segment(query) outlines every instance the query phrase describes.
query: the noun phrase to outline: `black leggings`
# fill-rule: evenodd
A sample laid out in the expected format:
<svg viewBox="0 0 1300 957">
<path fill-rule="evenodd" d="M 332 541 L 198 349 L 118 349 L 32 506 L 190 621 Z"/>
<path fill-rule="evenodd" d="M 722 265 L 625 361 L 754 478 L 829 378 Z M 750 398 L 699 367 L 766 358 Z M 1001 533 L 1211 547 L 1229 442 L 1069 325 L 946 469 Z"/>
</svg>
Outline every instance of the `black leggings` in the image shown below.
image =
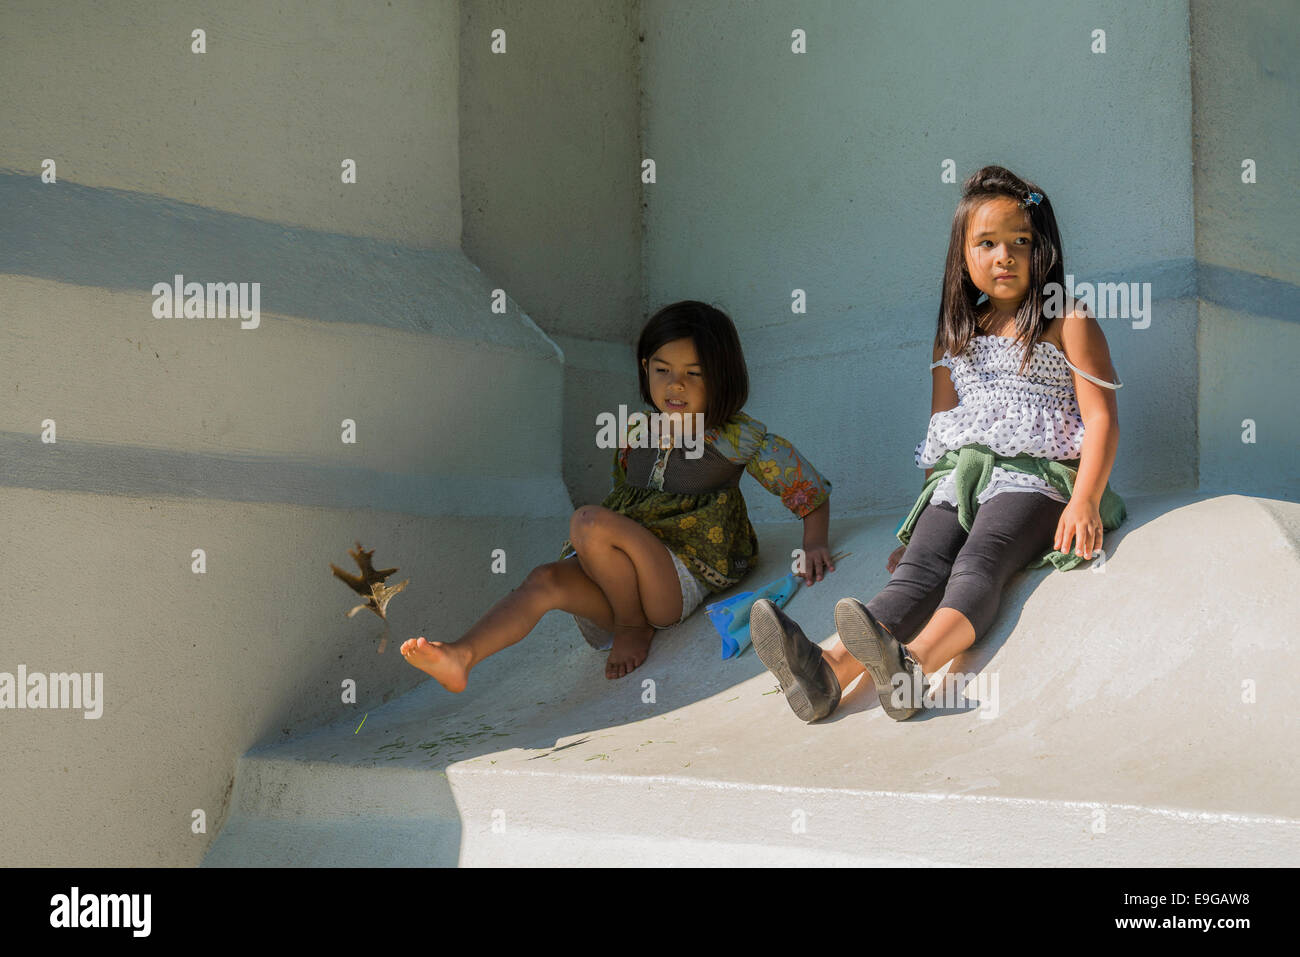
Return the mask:
<svg viewBox="0 0 1300 957">
<path fill-rule="evenodd" d="M 938 608 L 952 608 L 962 613 L 973 625 L 977 639 L 986 632 L 996 615 L 1004 588 L 1011 576 L 1050 548 L 1065 505 L 1037 492 L 1002 492 L 979 506 L 969 534 L 961 528 L 955 506 L 928 504 L 919 517 L 905 551 L 890 581 L 866 607 L 899 641 L 909 642 Z"/>
</svg>

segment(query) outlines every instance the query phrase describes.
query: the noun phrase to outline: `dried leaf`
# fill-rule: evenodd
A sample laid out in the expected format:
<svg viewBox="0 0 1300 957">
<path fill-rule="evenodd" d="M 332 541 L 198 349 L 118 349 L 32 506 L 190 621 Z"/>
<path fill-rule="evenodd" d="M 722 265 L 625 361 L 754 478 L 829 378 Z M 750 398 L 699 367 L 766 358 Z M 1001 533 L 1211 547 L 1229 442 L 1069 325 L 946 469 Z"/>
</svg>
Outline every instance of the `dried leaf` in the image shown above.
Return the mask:
<svg viewBox="0 0 1300 957">
<path fill-rule="evenodd" d="M 386 622 L 387 603 L 410 583 L 408 578 L 394 587 L 383 584 L 386 578 L 398 571 L 397 567 L 380 570 L 374 569 L 371 560 L 373 550 L 365 551 L 358 540 L 355 550 L 349 550 L 349 554 L 359 567 L 361 575 L 353 575 L 331 563 L 330 567 L 334 576 L 340 579 L 353 590 L 367 598 L 365 603 L 354 607 L 344 614 L 350 618 L 363 609 L 369 609 Z"/>
</svg>

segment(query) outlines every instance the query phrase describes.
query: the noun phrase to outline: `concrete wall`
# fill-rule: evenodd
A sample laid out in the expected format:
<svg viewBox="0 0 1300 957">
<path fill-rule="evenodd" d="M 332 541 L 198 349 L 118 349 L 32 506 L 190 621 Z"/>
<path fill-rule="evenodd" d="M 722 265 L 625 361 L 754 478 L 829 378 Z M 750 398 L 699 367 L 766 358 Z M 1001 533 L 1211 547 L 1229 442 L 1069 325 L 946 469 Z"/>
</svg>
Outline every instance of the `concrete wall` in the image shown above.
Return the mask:
<svg viewBox="0 0 1300 957">
<path fill-rule="evenodd" d="M 186 865 L 198 863 L 227 813 L 237 758 L 251 748 L 342 716 L 353 718 L 424 680 L 396 654 L 401 639 L 461 627 L 559 545 L 570 506 L 560 476 L 562 353 L 509 299 L 494 313 L 491 292 L 502 284 L 462 255 L 458 158 L 459 3 L 325 4 L 303 1 L 280 4 L 8 3 L 1 14 L 0 82 L 7 93 L 0 149 L 0 345 L 7 398 L 0 406 L 1 514 L 5 618 L 0 630 L 0 671 L 102 673 L 102 716 L 88 721 L 79 710 L 0 710 L 0 865 Z M 154 318 L 152 286 L 179 273 L 188 281 L 260 283 L 260 325 L 244 329 L 239 318 Z M 345 619 L 357 596 L 330 575 L 330 562 L 355 571 L 347 552 L 357 538 L 411 585 L 391 603 L 391 631 L 369 613 Z M 189 53 L 191 28 L 207 30 L 207 54 Z M 492 548 L 506 550 L 507 575 L 489 574 Z M 342 160 L 357 161 L 357 183 L 340 183 Z M 40 181 L 45 159 L 57 162 L 57 182 Z M 342 442 L 343 419 L 356 421 L 356 442 Z M 356 682 L 356 703 L 341 700 L 347 679 Z M 194 810 L 205 812 L 206 832 L 193 833 Z"/>
<path fill-rule="evenodd" d="M 393 654 L 402 637 L 458 631 L 557 545 L 572 501 L 600 499 L 608 485 L 608 455 L 591 441 L 593 413 L 637 400 L 629 346 L 648 311 L 680 297 L 712 300 L 737 319 L 755 381 L 749 410 L 796 443 L 836 484 L 835 513 L 900 510 L 921 484 L 910 455 L 928 420 L 928 363 L 946 234 L 959 189 L 939 179 L 946 158 L 964 175 L 999 162 L 1044 185 L 1060 216 L 1069 270 L 1081 280 L 1151 282 L 1156 299 L 1150 328 L 1103 321 L 1120 376 L 1121 447 L 1112 482 L 1126 494 L 1215 485 L 1295 495 L 1295 162 L 1294 126 L 1281 122 L 1295 98 L 1294 17 L 1271 6 L 1102 2 L 1052 11 L 1028 2 L 901 4 L 478 2 L 150 4 L 113 4 L 9 2 L 0 13 L 0 78 L 7 95 L 0 149 L 0 338 L 9 400 L 0 406 L 6 622 L 0 628 L 0 670 L 103 672 L 106 702 L 97 721 L 69 711 L 0 711 L 0 864 L 194 864 L 225 817 L 237 756 L 326 720 L 356 716 L 423 680 Z M 242 330 L 238 319 L 154 319 L 151 286 L 179 272 L 192 281 L 261 283 L 261 326 Z M 390 634 L 373 617 L 343 618 L 352 594 L 327 573 L 357 538 L 412 583 L 394 602 Z M 753 516 L 788 520 L 779 503 L 746 478 Z M 1240 185 L 1241 157 L 1259 162 L 1260 183 Z M 507 550 L 508 574 L 486 573 L 492 548 Z M 1257 420 L 1258 443 L 1241 445 L 1239 421 Z M 792 29 L 808 31 L 809 53 L 790 53 Z M 794 288 L 808 292 L 809 314 L 789 312 Z M 640 185 L 641 158 L 656 160 L 657 182 Z M 207 54 L 190 53 L 192 29 L 207 31 Z M 357 443 L 339 441 L 342 419 L 357 421 Z M 507 54 L 490 53 L 494 28 L 506 29 Z M 358 682 L 356 705 L 339 701 L 345 678 Z M 357 161 L 357 183 L 339 182 L 344 159 Z M 191 833 L 192 810 L 206 811 L 207 833 Z M 40 182 L 45 159 L 58 162 L 58 182 Z M 1089 50 L 1096 29 L 1106 29 L 1107 53 Z M 492 290 L 506 290 L 505 313 L 491 310 Z"/>
<path fill-rule="evenodd" d="M 1120 395 L 1121 441 L 1112 483 L 1123 493 L 1194 485 L 1197 399 L 1187 3 L 1115 1 L 1052 6 L 1001 0 L 974 6 L 956 0 L 911 4 L 728 2 L 685 4 L 645 0 L 645 152 L 658 162 L 658 183 L 647 187 L 646 284 L 651 305 L 686 296 L 709 300 L 727 310 L 739 326 L 754 384 L 749 410 L 792 441 L 836 484 L 832 511 L 898 509 L 912 502 L 923 480 L 911 457 L 930 416 L 930 360 L 949 225 L 961 187 L 941 182 L 942 161 L 955 160 L 958 181 L 988 162 L 1004 165 L 1047 189 L 1060 221 L 1068 270 L 1080 280 L 1152 282 L 1156 301 L 1150 328 L 1138 331 L 1120 319 L 1102 323 L 1125 387 Z M 756 517 L 789 517 L 777 500 L 746 480 L 745 495 Z M 807 292 L 808 315 L 791 314 L 793 289 Z M 791 53 L 791 31 L 807 31 L 808 53 Z M 1092 29 L 1106 30 L 1106 53 L 1090 52 Z"/>
<path fill-rule="evenodd" d="M 34 170 L 46 156 L 57 160 L 63 180 L 170 197 L 209 208 L 308 228 L 381 238 L 417 247 L 455 248 L 460 234 L 457 121 L 458 7 L 456 0 L 398 0 L 383 4 L 317 3 L 293 0 L 271 6 L 256 0 L 234 0 L 219 4 L 125 0 L 108 4 L 74 0 L 60 4 L 57 18 L 41 0 L 12 0 L 3 7 L 3 71 L 12 86 L 5 115 L 4 163 L 19 170 Z M 340 162 L 356 158 L 360 168 L 355 187 L 340 184 Z M 192 54 L 192 30 L 205 30 L 207 54 Z"/>
<path fill-rule="evenodd" d="M 1092 3 L 1051 13 L 1011 0 L 975 11 L 963 3 L 938 3 L 925 18 L 897 4 L 730 2 L 685 5 L 647 0 L 638 6 L 570 3 L 567 20 L 524 3 L 466 3 L 462 117 L 466 249 L 530 301 L 539 326 L 589 360 L 566 371 L 564 479 L 574 503 L 599 500 L 608 489 L 605 457 L 593 446 L 593 413 L 637 400 L 626 349 L 603 349 L 593 339 L 626 348 L 649 311 L 677 298 L 705 298 L 730 312 L 740 328 L 755 382 L 749 410 L 792 439 L 835 483 L 837 513 L 891 510 L 909 504 L 920 481 L 910 453 L 924 431 L 929 406 L 928 343 L 933 333 L 946 235 L 959 187 L 940 180 L 943 160 L 954 160 L 958 181 L 983 163 L 1000 162 L 1045 186 L 1059 215 L 1069 270 L 1079 281 L 1150 283 L 1154 301 L 1149 328 L 1121 319 L 1102 320 L 1125 389 L 1120 393 L 1121 443 L 1112 483 L 1127 493 L 1196 487 L 1204 457 L 1217 486 L 1232 488 L 1235 448 L 1206 445 L 1224 376 L 1206 361 L 1198 296 L 1228 298 L 1246 273 L 1199 266 L 1195 222 L 1207 229 L 1204 187 L 1193 204 L 1191 15 L 1187 3 Z M 1288 151 L 1265 120 L 1275 105 L 1236 111 L 1198 87 L 1195 132 L 1199 158 L 1224 109 L 1276 155 L 1275 189 L 1285 189 Z M 1200 55 L 1200 84 L 1255 89 L 1235 64 L 1267 40 L 1270 6 L 1260 6 L 1255 28 Z M 988 88 L 989 50 L 1005 45 L 1022 70 L 1008 88 Z M 785 520 L 779 504 L 746 478 L 745 492 L 755 518 Z M 1291 394 L 1269 350 L 1252 353 L 1273 371 L 1254 386 L 1258 395 Z M 483 36 L 498 26 L 517 42 L 506 57 L 492 55 Z M 643 186 L 629 174 L 645 156 L 656 161 L 657 182 Z M 1252 298 L 1282 301 L 1274 269 Z M 1289 88 L 1284 66 L 1265 66 L 1279 97 Z M 808 294 L 808 315 L 793 315 L 789 298 L 796 287 Z M 807 31 L 808 53 L 790 53 L 790 31 Z M 1005 116 L 982 105 L 998 97 L 1015 101 Z M 1274 490 L 1290 465 L 1282 462 L 1265 471 Z M 644 202 L 643 264 L 633 253 Z M 1296 262 L 1284 239 L 1274 254 L 1278 265 Z M 1092 52 L 1096 29 L 1105 30 L 1106 52 Z M 1247 468 L 1241 480 L 1259 483 L 1265 475 Z M 1006 23 L 1034 25 L 1007 38 Z M 866 451 L 844 452 L 847 437 Z"/>
<path fill-rule="evenodd" d="M 1199 407 L 1200 480 L 1203 487 L 1293 497 L 1300 491 L 1300 395 L 1296 367 L 1300 352 L 1300 234 L 1295 227 L 1300 220 L 1300 129 L 1295 120 L 1300 78 L 1295 40 L 1300 33 L 1300 7 L 1290 3 L 1251 2 L 1227 5 L 1196 1 L 1191 4 L 1194 109 L 1196 245 L 1200 293 L 1198 357 L 1202 384 Z M 1256 182 L 1243 182 L 1243 162 L 1254 160 Z"/>
<path fill-rule="evenodd" d="M 529 303 L 532 317 L 566 350 L 584 357 L 577 365 L 565 364 L 564 480 L 574 503 L 599 502 L 609 490 L 609 455 L 594 448 L 595 414 L 624 402 L 637 403 L 635 366 L 628 349 L 646 316 L 641 273 L 642 196 L 640 184 L 638 3 L 633 0 L 566 0 L 562 3 L 534 3 L 521 0 L 474 0 L 461 4 L 460 138 L 465 252 L 521 302 Z M 493 53 L 492 36 L 504 30 L 505 53 Z"/>
</svg>

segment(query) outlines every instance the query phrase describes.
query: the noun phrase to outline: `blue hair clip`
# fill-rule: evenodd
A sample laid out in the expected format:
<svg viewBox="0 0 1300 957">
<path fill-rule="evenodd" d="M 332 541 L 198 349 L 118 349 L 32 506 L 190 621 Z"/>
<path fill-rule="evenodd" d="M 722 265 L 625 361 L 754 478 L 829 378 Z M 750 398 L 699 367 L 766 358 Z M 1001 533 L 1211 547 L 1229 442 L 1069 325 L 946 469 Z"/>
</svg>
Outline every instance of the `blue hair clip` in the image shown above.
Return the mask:
<svg viewBox="0 0 1300 957">
<path fill-rule="evenodd" d="M 1035 206 L 1039 205 L 1043 198 L 1043 194 L 1036 192 L 1030 192 L 1027 198 L 1019 203 L 1020 208 L 1024 209 L 1031 205 Z"/>
</svg>

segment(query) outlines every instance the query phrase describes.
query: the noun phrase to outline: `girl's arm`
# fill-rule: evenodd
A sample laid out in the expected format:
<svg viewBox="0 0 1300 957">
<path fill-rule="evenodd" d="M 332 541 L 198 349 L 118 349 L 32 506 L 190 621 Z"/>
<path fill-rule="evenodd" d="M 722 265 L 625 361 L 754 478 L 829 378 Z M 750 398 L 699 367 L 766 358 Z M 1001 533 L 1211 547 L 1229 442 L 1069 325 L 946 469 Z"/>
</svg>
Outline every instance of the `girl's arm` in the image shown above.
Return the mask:
<svg viewBox="0 0 1300 957">
<path fill-rule="evenodd" d="M 957 407 L 959 400 L 952 382 L 950 370 L 945 366 L 937 366 L 932 370 L 932 416 L 940 412 L 950 410 Z M 932 355 L 932 363 L 940 360 L 944 352 L 936 343 Z M 925 481 L 928 481 L 933 471 L 933 467 L 925 470 Z"/>
<path fill-rule="evenodd" d="M 823 579 L 823 567 L 826 572 L 834 572 L 834 566 L 830 559 L 828 543 L 829 515 L 829 497 L 821 505 L 804 516 L 803 550 L 805 554 L 806 569 L 804 577 L 807 585 Z"/>
<path fill-rule="evenodd" d="M 1084 426 L 1079 465 L 1071 498 L 1059 521 L 1054 547 L 1068 554 L 1073 539 L 1077 551 L 1088 559 L 1102 544 L 1102 524 L 1099 511 L 1100 502 L 1116 457 L 1119 433 L 1117 400 L 1114 390 L 1099 386 L 1072 371 L 1077 400 Z M 1066 355 L 1072 363 L 1095 377 L 1112 382 L 1116 381 L 1107 342 L 1097 321 L 1084 310 L 1074 312 L 1063 320 L 1062 337 Z"/>
<path fill-rule="evenodd" d="M 758 420 L 749 419 L 751 438 L 755 443 L 747 459 L 746 470 L 769 491 L 779 496 L 786 508 L 804 521 L 803 551 L 804 555 L 803 581 L 810 585 L 823 579 L 825 573 L 833 571 L 828 544 L 830 483 L 808 462 L 788 440 L 769 432 Z"/>
<path fill-rule="evenodd" d="M 957 407 L 959 402 L 949 369 L 945 366 L 937 366 L 932 369 L 932 416 L 940 412 L 950 410 Z M 892 576 L 907 546 L 900 545 L 888 556 L 886 567 Z M 932 352 L 932 363 L 940 361 L 944 352 L 937 343 Z M 934 468 L 925 469 L 923 485 L 930 480 Z"/>
</svg>

